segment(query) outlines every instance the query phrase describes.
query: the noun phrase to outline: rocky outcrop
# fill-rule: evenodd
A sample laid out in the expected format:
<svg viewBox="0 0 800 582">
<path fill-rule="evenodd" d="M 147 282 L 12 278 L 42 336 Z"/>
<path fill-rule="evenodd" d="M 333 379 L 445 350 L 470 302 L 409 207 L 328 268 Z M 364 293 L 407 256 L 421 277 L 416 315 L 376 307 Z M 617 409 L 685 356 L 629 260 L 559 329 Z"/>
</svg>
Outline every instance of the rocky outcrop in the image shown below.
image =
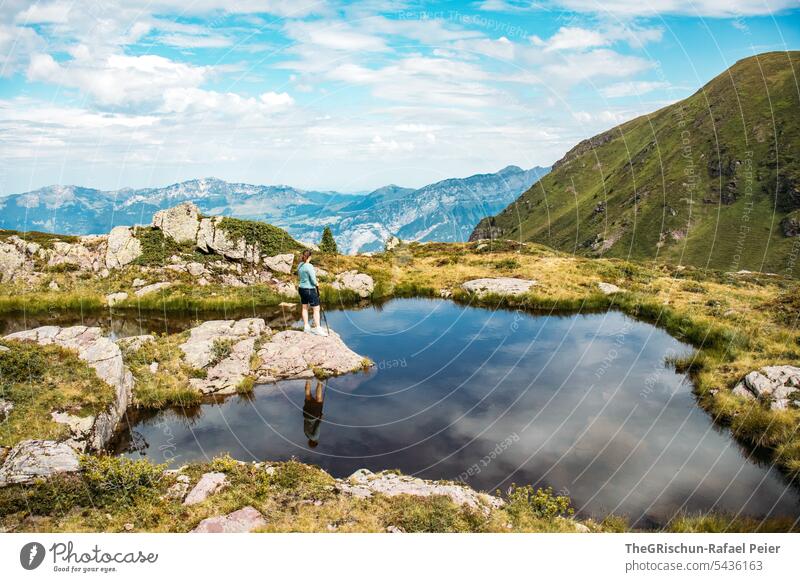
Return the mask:
<svg viewBox="0 0 800 582">
<path fill-rule="evenodd" d="M 274 334 L 257 352 L 259 363 L 256 373 L 257 381 L 262 383 L 294 378 L 309 378 L 321 373 L 327 376 L 339 375 L 364 369 L 370 362 L 347 347 L 338 334 L 331 330 L 329 335 L 325 337 L 299 331 L 289 330 Z"/>
<path fill-rule="evenodd" d="M 26 254 L 18 249 L 15 245 L 7 243 L 0 243 L 0 283 L 10 282 L 16 275 L 26 268 Z"/>
<path fill-rule="evenodd" d="M 0 399 L 0 422 L 4 421 L 8 416 L 11 412 L 13 410 L 14 406 L 13 402 L 4 399 Z"/>
<path fill-rule="evenodd" d="M 291 330 L 273 334 L 263 319 L 253 319 L 212 321 L 206 322 L 190 330 L 189 337 L 180 347 L 185 361 L 193 367 L 205 371 L 205 377 L 190 379 L 191 385 L 205 394 L 231 394 L 236 392 L 247 377 L 261 383 L 269 383 L 284 379 L 312 377 L 316 374 L 337 375 L 362 370 L 368 361 L 348 348 L 335 331 L 327 337 Z"/>
<path fill-rule="evenodd" d="M 747 374 L 733 389 L 734 394 L 751 400 L 758 398 L 769 402 L 772 410 L 780 410 L 788 408 L 793 401 L 800 406 L 800 368 L 788 365 L 781 366 L 767 366 Z"/>
<path fill-rule="evenodd" d="M 29 483 L 39 478 L 46 478 L 58 473 L 79 471 L 79 460 L 78 455 L 74 449 L 66 443 L 42 440 L 27 440 L 19 443 L 13 447 L 0 468 L 0 487 L 12 484 Z"/>
<path fill-rule="evenodd" d="M 800 211 L 796 211 L 782 219 L 780 224 L 784 236 L 789 237 L 795 237 L 800 236 Z"/>
<path fill-rule="evenodd" d="M 172 282 L 158 282 L 140 288 L 135 291 L 135 296 L 140 297 L 166 289 L 172 286 Z"/>
<path fill-rule="evenodd" d="M 186 362 L 195 368 L 206 370 L 205 378 L 194 378 L 190 380 L 191 385 L 205 394 L 213 393 L 226 394 L 235 393 L 244 379 L 253 375 L 251 360 L 255 350 L 256 340 L 270 331 L 263 319 L 253 318 L 236 321 L 230 320 L 205 322 L 191 330 L 188 340 L 180 346 Z"/>
<path fill-rule="evenodd" d="M 598 282 L 597 285 L 600 291 L 605 295 L 609 295 L 617 293 L 622 292 L 622 289 L 616 285 L 610 283 L 602 282 Z"/>
<path fill-rule="evenodd" d="M 252 263 L 259 263 L 261 259 L 259 248 L 247 244 L 244 239 L 235 240 L 228 235 L 227 231 L 218 227 L 218 218 L 205 218 L 201 220 L 197 235 L 196 244 L 197 248 L 204 252 L 213 252 L 233 260 L 241 260 Z"/>
<path fill-rule="evenodd" d="M 110 404 L 107 410 L 97 415 L 86 444 L 93 449 L 101 449 L 107 444 L 126 409 L 130 401 L 133 384 L 133 377 L 129 369 L 124 365 L 121 351 L 118 345 L 108 338 L 103 336 L 101 328 L 96 327 L 76 326 L 64 328 L 53 326 L 45 326 L 20 332 L 5 336 L 4 340 L 33 342 L 42 345 L 54 344 L 64 348 L 76 351 L 79 357 L 95 370 L 99 378 L 111 386 L 115 392 L 114 402 Z"/>
<path fill-rule="evenodd" d="M 483 278 L 471 280 L 462 284 L 463 289 L 480 297 L 488 294 L 507 295 L 521 295 L 529 291 L 531 287 L 537 285 L 536 281 L 516 278 L 502 277 L 497 278 Z"/>
<path fill-rule="evenodd" d="M 443 481 L 431 481 L 387 471 L 374 473 L 366 469 L 360 469 L 344 480 L 337 480 L 337 489 L 343 493 L 363 498 L 378 494 L 390 497 L 399 495 L 430 496 L 448 496 L 456 505 L 466 505 L 472 508 L 488 512 L 503 505 L 503 501 L 497 497 L 476 491 L 467 486 Z"/>
<path fill-rule="evenodd" d="M 264 265 L 272 271 L 287 274 L 291 273 L 294 260 L 294 255 L 291 253 L 284 253 L 286 254 L 281 254 L 270 257 L 264 257 L 263 259 Z"/>
<path fill-rule="evenodd" d="M 105 264 L 108 269 L 113 269 L 123 267 L 131 263 L 139 257 L 142 253 L 141 242 L 134 236 L 131 228 L 124 226 L 117 226 L 111 230 L 108 236 L 105 260 Z"/>
<path fill-rule="evenodd" d="M 194 505 L 205 501 L 211 495 L 223 488 L 227 483 L 226 474 L 218 472 L 212 472 L 203 474 L 198 482 L 185 498 L 182 505 L 187 506 Z"/>
<path fill-rule="evenodd" d="M 128 299 L 129 295 L 125 292 L 115 292 L 117 293 L 112 293 L 105 296 L 106 304 L 111 307 L 120 303 Z"/>
<path fill-rule="evenodd" d="M 334 289 L 341 290 L 349 290 L 355 292 L 360 298 L 366 298 L 370 296 L 374 289 L 374 281 L 371 276 L 352 270 L 338 274 L 331 285 Z"/>
<path fill-rule="evenodd" d="M 192 530 L 192 533 L 246 533 L 265 526 L 267 522 L 259 512 L 250 505 L 224 516 L 218 516 L 207 518 L 201 521 L 196 528 Z"/>
<path fill-rule="evenodd" d="M 190 202 L 185 202 L 174 207 L 156 212 L 153 217 L 152 222 L 153 227 L 159 229 L 168 237 L 172 239 L 177 243 L 196 242 L 200 223 L 200 212 L 198 207 L 194 204 Z"/>
</svg>

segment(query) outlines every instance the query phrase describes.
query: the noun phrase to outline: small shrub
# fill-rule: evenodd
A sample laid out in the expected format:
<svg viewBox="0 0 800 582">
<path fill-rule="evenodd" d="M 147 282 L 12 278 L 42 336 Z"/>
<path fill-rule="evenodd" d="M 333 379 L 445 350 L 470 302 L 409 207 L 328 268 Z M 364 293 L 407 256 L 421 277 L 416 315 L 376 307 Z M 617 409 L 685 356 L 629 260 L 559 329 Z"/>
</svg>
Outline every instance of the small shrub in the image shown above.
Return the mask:
<svg viewBox="0 0 800 582">
<path fill-rule="evenodd" d="M 244 240 L 247 246 L 258 246 L 261 253 L 265 255 L 273 255 L 293 251 L 301 250 L 303 247 L 284 230 L 280 228 L 263 222 L 237 219 L 229 217 L 224 217 L 216 223 L 217 228 L 222 229 L 233 242 Z"/>
<path fill-rule="evenodd" d="M 46 266 L 42 271 L 49 273 L 66 273 L 78 271 L 80 268 L 77 264 L 66 262 Z"/>
<path fill-rule="evenodd" d="M 484 530 L 487 519 L 482 513 L 466 506 L 459 507 L 448 496 L 436 496 L 422 497 L 407 495 L 400 495 L 388 499 L 388 507 L 383 516 L 385 526 L 393 525 L 411 533 L 438 533 L 479 532 Z"/>
<path fill-rule="evenodd" d="M 141 244 L 141 255 L 135 260 L 133 264 L 144 266 L 162 266 L 168 263 L 168 259 L 174 255 L 180 253 L 182 249 L 174 240 L 165 236 L 161 230 L 153 228 L 137 228 L 134 234 Z"/>
<path fill-rule="evenodd" d="M 534 489 L 532 485 L 519 486 L 512 484 L 508 492 L 506 510 L 514 524 L 522 524 L 529 518 L 546 519 L 552 519 L 558 516 L 570 516 L 574 513 L 569 496 L 554 495 L 551 487 Z"/>
<path fill-rule="evenodd" d="M 241 380 L 237 387 L 237 393 L 244 394 L 252 392 L 254 388 L 255 384 L 255 380 L 253 376 L 247 376 Z"/>
<path fill-rule="evenodd" d="M 517 260 L 510 258 L 498 261 L 493 264 L 493 267 L 498 270 L 512 270 L 519 269 L 521 265 Z"/>
<path fill-rule="evenodd" d="M 80 462 L 83 476 L 96 502 L 106 504 L 132 503 L 138 498 L 154 498 L 158 492 L 158 487 L 163 475 L 166 465 L 154 465 L 146 460 L 132 460 L 120 457 L 83 455 Z"/>
<path fill-rule="evenodd" d="M 214 342 L 212 348 L 212 357 L 209 366 L 214 366 L 231 355 L 233 348 L 234 341 L 232 339 L 222 338 L 217 338 Z"/>
</svg>

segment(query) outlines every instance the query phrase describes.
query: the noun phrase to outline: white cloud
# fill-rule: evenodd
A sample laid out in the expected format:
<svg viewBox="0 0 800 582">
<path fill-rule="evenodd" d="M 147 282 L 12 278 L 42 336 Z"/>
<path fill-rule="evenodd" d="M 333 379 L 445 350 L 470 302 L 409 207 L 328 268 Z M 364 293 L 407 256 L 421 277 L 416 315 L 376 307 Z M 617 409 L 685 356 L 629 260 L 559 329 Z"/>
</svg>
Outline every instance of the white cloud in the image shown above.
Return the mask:
<svg viewBox="0 0 800 582">
<path fill-rule="evenodd" d="M 605 98 L 614 98 L 634 96 L 639 96 L 659 89 L 663 89 L 669 87 L 669 83 L 660 81 L 631 81 L 627 82 L 623 82 L 610 85 L 601 89 L 600 92 Z"/>
<path fill-rule="evenodd" d="M 606 14 L 621 16 L 655 16 L 664 14 L 712 17 L 726 17 L 768 15 L 785 9 L 797 7 L 797 0 L 700 0 L 550 0 L 541 2 L 531 1 L 485 0 L 479 4 L 480 10 L 502 12 L 515 12 L 533 10 L 552 10 L 554 6 L 585 13 Z"/>
<path fill-rule="evenodd" d="M 590 30 L 578 27 L 561 27 L 548 41 L 544 41 L 537 37 L 533 37 L 532 42 L 539 46 L 544 46 L 546 50 L 579 50 L 606 45 L 610 42 L 608 38 L 597 30 Z"/>
<path fill-rule="evenodd" d="M 161 102 L 165 91 L 174 88 L 197 87 L 207 78 L 208 68 L 178 62 L 156 55 L 133 56 L 113 54 L 100 60 L 94 59 L 88 47 L 81 46 L 73 52 L 75 58 L 62 64 L 56 61 L 48 54 L 37 54 L 32 56 L 27 73 L 29 81 L 43 81 L 79 89 L 93 98 L 99 105 L 115 107 L 154 106 Z"/>
</svg>

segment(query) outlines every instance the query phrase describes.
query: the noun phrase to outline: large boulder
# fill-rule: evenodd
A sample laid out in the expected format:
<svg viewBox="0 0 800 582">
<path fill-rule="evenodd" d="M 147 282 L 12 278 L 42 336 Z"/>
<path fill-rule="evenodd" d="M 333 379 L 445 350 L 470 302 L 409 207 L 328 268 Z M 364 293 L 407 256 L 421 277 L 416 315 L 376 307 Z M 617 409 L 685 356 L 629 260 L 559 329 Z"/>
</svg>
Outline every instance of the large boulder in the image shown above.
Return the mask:
<svg viewBox="0 0 800 582">
<path fill-rule="evenodd" d="M 66 443 L 42 440 L 27 440 L 19 443 L 13 447 L 0 468 L 0 487 L 12 484 L 29 483 L 39 478 L 46 478 L 58 473 L 78 471 L 80 467 L 78 455 L 74 449 Z"/>
<path fill-rule="evenodd" d="M 111 386 L 115 391 L 115 399 L 106 410 L 97 415 L 87 443 L 91 448 L 99 450 L 107 444 L 125 412 L 130 401 L 134 381 L 131 371 L 124 364 L 121 351 L 118 345 L 103 334 L 101 329 L 97 327 L 76 326 L 64 328 L 53 326 L 45 326 L 6 335 L 4 340 L 33 342 L 42 345 L 54 344 L 64 348 L 76 351 L 79 357 L 95 370 L 97 376 Z"/>
<path fill-rule="evenodd" d="M 271 270 L 277 272 L 287 274 L 291 273 L 294 260 L 294 255 L 291 253 L 284 253 L 286 254 L 281 254 L 270 257 L 264 257 L 263 260 L 264 264 Z"/>
<path fill-rule="evenodd" d="M 136 290 L 134 294 L 138 297 L 140 297 L 166 289 L 172 286 L 172 282 L 160 282 L 147 285 Z"/>
<path fill-rule="evenodd" d="M 206 218 L 201 220 L 198 231 L 196 242 L 197 248 L 204 252 L 212 252 L 234 260 L 243 260 L 247 262 L 256 263 L 260 262 L 260 252 L 258 248 L 247 244 L 244 239 L 235 240 L 229 236 L 226 230 L 218 227 L 217 218 Z"/>
<path fill-rule="evenodd" d="M 479 509 L 487 512 L 503 505 L 503 501 L 498 497 L 478 492 L 467 486 L 444 481 L 431 481 L 405 475 L 399 475 L 393 472 L 386 472 L 374 473 L 366 469 L 360 469 L 345 480 L 337 480 L 337 488 L 343 493 L 363 498 L 370 497 L 374 494 L 379 494 L 389 497 L 401 495 L 411 495 L 424 497 L 431 496 L 448 496 L 457 506 L 466 505 L 474 509 Z"/>
<path fill-rule="evenodd" d="M 111 230 L 108 237 L 105 260 L 105 266 L 109 269 L 119 268 L 129 264 L 136 260 L 142 253 L 141 246 L 141 242 L 134 236 L 131 228 L 126 226 L 117 226 Z"/>
<path fill-rule="evenodd" d="M 366 298 L 370 296 L 374 289 L 374 281 L 371 276 L 352 270 L 341 273 L 336 276 L 335 280 L 331 285 L 334 289 L 341 290 L 348 290 L 353 291 L 358 294 L 360 298 Z"/>
<path fill-rule="evenodd" d="M 765 366 L 759 370 L 748 373 L 733 389 L 733 393 L 748 399 L 758 398 L 769 401 L 772 409 L 787 409 L 791 400 L 795 399 L 800 400 L 800 367 L 788 365 L 778 365 L 776 366 Z"/>
<path fill-rule="evenodd" d="M 351 350 L 341 339 L 339 335 L 332 331 L 325 337 L 299 331 L 289 330 L 274 334 L 257 352 L 260 363 L 257 372 L 258 382 L 272 382 L 284 379 L 314 377 L 315 371 L 330 375 L 338 375 L 361 370 L 366 365 L 371 365 L 368 360 Z"/>
<path fill-rule="evenodd" d="M 217 472 L 210 472 L 202 475 L 200 479 L 193 489 L 188 494 L 183 502 L 185 506 L 198 504 L 203 502 L 211 495 L 223 488 L 227 483 L 226 477 L 225 473 Z"/>
<path fill-rule="evenodd" d="M 530 288 L 536 285 L 536 281 L 517 278 L 502 277 L 496 278 L 481 278 L 468 281 L 462 284 L 462 288 L 471 293 L 481 296 L 489 294 L 504 295 L 521 295 L 528 292 Z"/>
<path fill-rule="evenodd" d="M 250 505 L 224 516 L 218 516 L 207 518 L 201 521 L 191 533 L 247 533 L 266 525 L 266 521 L 260 513 Z"/>
<path fill-rule="evenodd" d="M 26 268 L 26 257 L 24 252 L 20 251 L 17 247 L 12 244 L 4 243 L 0 243 L 0 283 L 10 282 L 20 271 Z"/>
<path fill-rule="evenodd" d="M 190 242 L 194 243 L 197 239 L 198 230 L 200 225 L 200 212 L 197 206 L 191 202 L 185 202 L 174 207 L 156 212 L 153 217 L 152 222 L 152 226 L 159 229 L 168 237 L 179 243 Z"/>
</svg>

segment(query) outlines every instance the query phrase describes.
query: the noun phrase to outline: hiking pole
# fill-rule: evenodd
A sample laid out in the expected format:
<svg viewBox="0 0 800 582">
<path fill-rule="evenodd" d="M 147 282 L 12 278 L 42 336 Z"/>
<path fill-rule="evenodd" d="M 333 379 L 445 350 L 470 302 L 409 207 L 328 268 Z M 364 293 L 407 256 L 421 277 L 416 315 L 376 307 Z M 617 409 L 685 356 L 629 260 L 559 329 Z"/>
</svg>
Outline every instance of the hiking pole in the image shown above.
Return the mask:
<svg viewBox="0 0 800 582">
<path fill-rule="evenodd" d="M 325 311 L 322 305 L 321 297 L 318 285 L 317 288 L 318 297 L 320 300 L 320 310 L 322 317 L 323 321 L 325 322 L 327 334 L 330 335 L 330 331 Z"/>
</svg>

